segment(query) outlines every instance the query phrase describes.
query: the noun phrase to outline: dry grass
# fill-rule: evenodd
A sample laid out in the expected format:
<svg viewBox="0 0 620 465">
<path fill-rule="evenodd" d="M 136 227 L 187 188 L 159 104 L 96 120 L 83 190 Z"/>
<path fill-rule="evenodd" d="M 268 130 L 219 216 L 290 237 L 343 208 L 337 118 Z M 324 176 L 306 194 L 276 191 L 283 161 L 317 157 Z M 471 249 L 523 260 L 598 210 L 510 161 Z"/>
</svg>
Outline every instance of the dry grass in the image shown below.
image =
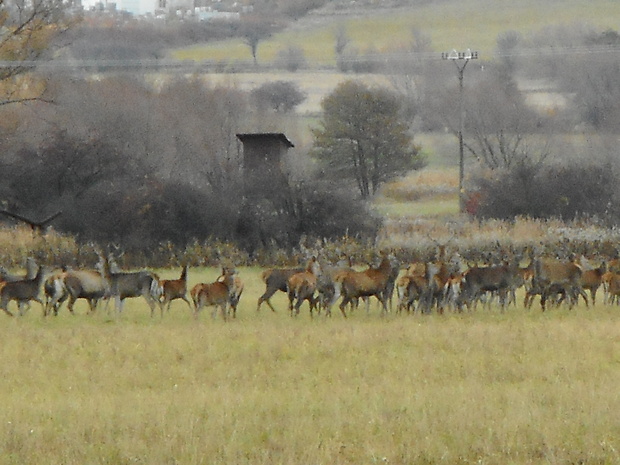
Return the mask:
<svg viewBox="0 0 620 465">
<path fill-rule="evenodd" d="M 436 168 L 430 168 L 417 171 L 408 174 L 383 186 L 381 190 L 381 195 L 395 200 L 406 201 L 414 201 L 431 198 L 435 199 L 440 198 L 452 198 L 458 191 L 458 170 L 447 168 L 440 169 Z"/>
<path fill-rule="evenodd" d="M 379 317 L 376 309 L 369 315 L 360 312 L 345 320 L 339 316 L 310 320 L 307 311 L 294 320 L 286 314 L 283 294 L 273 300 L 281 312 L 255 311 L 255 302 L 262 289 L 257 268 L 240 270 L 248 285 L 235 322 L 212 321 L 204 314 L 196 323 L 181 303 L 175 303 L 169 315 L 151 320 L 146 305 L 135 299 L 122 317 L 110 317 L 104 310 L 93 316 L 60 314 L 59 318 L 44 320 L 34 311 L 21 320 L 4 319 L 0 332 L 2 338 L 0 463 L 115 463 L 209 464 L 224 463 L 280 464 L 349 464 L 372 463 L 415 464 L 484 464 L 617 463 L 620 432 L 616 419 L 620 398 L 615 394 L 620 378 L 620 330 L 617 308 L 540 311 L 518 308 L 502 314 L 498 309 L 463 315 Z M 190 270 L 191 282 L 213 279 L 218 270 Z"/>
</svg>

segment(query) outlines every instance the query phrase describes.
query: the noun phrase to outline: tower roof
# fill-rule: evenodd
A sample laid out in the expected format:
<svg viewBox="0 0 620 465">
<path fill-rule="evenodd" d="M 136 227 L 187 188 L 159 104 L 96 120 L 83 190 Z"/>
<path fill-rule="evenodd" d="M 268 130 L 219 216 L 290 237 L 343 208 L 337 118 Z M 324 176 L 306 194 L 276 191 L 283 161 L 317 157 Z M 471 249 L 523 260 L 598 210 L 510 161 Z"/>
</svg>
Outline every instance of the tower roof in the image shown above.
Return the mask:
<svg viewBox="0 0 620 465">
<path fill-rule="evenodd" d="M 237 138 L 243 143 L 247 141 L 254 141 L 264 139 L 262 140 L 268 139 L 277 140 L 281 142 L 290 148 L 294 147 L 294 144 L 282 133 L 243 133 L 241 134 L 236 134 Z"/>
</svg>

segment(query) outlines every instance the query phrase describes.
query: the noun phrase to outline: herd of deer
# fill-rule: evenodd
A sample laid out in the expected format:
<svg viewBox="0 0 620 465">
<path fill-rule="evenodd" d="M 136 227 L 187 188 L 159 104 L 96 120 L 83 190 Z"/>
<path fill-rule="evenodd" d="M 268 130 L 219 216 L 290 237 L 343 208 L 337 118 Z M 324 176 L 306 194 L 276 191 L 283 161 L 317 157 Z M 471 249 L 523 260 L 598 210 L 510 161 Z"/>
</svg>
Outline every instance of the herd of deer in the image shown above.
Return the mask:
<svg viewBox="0 0 620 465">
<path fill-rule="evenodd" d="M 229 312 L 236 317 L 236 308 L 243 289 L 243 285 L 234 269 L 224 268 L 221 275 L 215 282 L 198 284 L 189 291 L 192 301 L 188 300 L 187 278 L 188 266 L 183 267 L 180 278 L 168 280 L 160 279 L 155 273 L 145 270 L 126 272 L 120 271 L 113 258 L 99 255 L 99 261 L 94 270 L 72 269 L 52 270 L 45 265 L 37 266 L 33 259 L 28 258 L 26 276 L 15 276 L 0 267 L 0 307 L 9 317 L 14 315 L 8 308 L 9 303 L 13 301 L 17 302 L 19 314 L 23 315 L 33 300 L 42 305 L 44 317 L 50 314 L 57 315 L 61 305 L 66 301 L 68 310 L 74 314 L 74 305 L 79 298 L 87 301 L 91 312 L 95 311 L 99 302 L 114 300 L 116 311 L 122 312 L 125 298 L 141 297 L 145 299 L 153 316 L 155 311 L 159 306 L 162 316 L 165 308 L 169 310 L 172 300 L 179 299 L 185 301 L 193 309 L 196 317 L 205 306 L 214 306 L 214 315 L 220 308 L 224 318 L 228 318 Z"/>
<path fill-rule="evenodd" d="M 602 287 L 605 292 L 605 303 L 620 303 L 620 260 L 601 261 L 595 267 L 585 257 L 563 259 L 531 256 L 526 266 L 522 266 L 523 258 L 513 253 L 507 254 L 491 263 L 466 265 L 458 253 L 447 256 L 445 248 L 441 248 L 436 258 L 430 261 L 410 263 L 403 270 L 391 255 L 384 255 L 379 265 L 357 272 L 345 258 L 335 265 L 321 265 L 313 257 L 306 268 L 272 269 L 262 273 L 267 290 L 258 300 L 258 310 L 264 301 L 275 311 L 268 299 L 279 290 L 288 293 L 290 314 L 297 315 L 303 302 L 308 300 L 311 317 L 314 310 L 330 315 L 332 306 L 340 299 L 339 308 L 344 316 L 358 307 L 360 298 L 366 302 L 366 311 L 369 311 L 370 296 L 378 300 L 383 316 L 392 306 L 392 297 L 395 291 L 398 299 L 396 313 L 411 312 L 429 313 L 435 309 L 441 314 L 448 309 L 456 311 L 475 310 L 479 304 L 490 305 L 495 298 L 502 310 L 515 302 L 518 289 L 525 289 L 524 307 L 531 308 L 535 297 L 539 295 L 542 310 L 546 310 L 548 302 L 557 305 L 565 303 L 571 308 L 582 298 L 587 306 L 595 304 L 598 289 Z"/>
<path fill-rule="evenodd" d="M 531 256 L 526 266 L 522 266 L 522 258 L 514 254 L 483 265 L 466 265 L 458 253 L 450 255 L 442 248 L 433 260 L 408 264 L 403 270 L 392 254 L 383 254 L 380 263 L 360 271 L 353 268 L 349 259 L 345 257 L 335 264 L 324 263 L 312 256 L 305 268 L 272 268 L 261 273 L 266 289 L 258 299 L 257 312 L 264 302 L 275 312 L 270 299 L 279 290 L 288 294 L 290 314 L 297 316 L 304 302 L 308 302 L 311 318 L 314 311 L 331 316 L 331 309 L 340 299 L 339 308 L 344 317 L 359 306 L 360 299 L 364 300 L 367 314 L 370 309 L 370 298 L 374 297 L 380 304 L 382 316 L 391 310 L 394 292 L 398 299 L 396 313 L 473 310 L 480 304 L 489 305 L 496 299 L 502 309 L 516 302 L 516 291 L 523 288 L 525 293 L 524 306 L 530 309 L 536 296 L 540 296 L 540 302 L 543 312 L 549 303 L 559 305 L 565 302 L 571 309 L 582 298 L 586 305 L 595 304 L 597 291 L 602 287 L 605 293 L 605 303 L 620 303 L 620 260 L 599 261 L 595 267 L 583 257 L 563 259 Z M 197 284 L 188 290 L 188 267 L 184 266 L 178 279 L 161 279 L 151 271 L 121 271 L 112 256 L 99 255 L 99 261 L 93 270 L 73 269 L 52 270 L 45 266 L 38 266 L 32 259 L 28 259 L 26 276 L 11 275 L 0 267 L 0 307 L 7 315 L 14 316 L 7 306 L 14 300 L 21 316 L 34 300 L 42 305 L 44 316 L 56 314 L 65 301 L 71 314 L 78 299 L 86 299 L 92 313 L 100 301 L 114 300 L 116 311 L 122 312 L 125 299 L 139 296 L 145 299 L 153 316 L 158 306 L 162 315 L 169 309 L 173 300 L 182 299 L 197 317 L 204 307 L 213 307 L 212 317 L 216 317 L 219 309 L 223 318 L 235 317 L 244 286 L 235 269 L 224 267 L 221 274 L 214 282 Z"/>
</svg>

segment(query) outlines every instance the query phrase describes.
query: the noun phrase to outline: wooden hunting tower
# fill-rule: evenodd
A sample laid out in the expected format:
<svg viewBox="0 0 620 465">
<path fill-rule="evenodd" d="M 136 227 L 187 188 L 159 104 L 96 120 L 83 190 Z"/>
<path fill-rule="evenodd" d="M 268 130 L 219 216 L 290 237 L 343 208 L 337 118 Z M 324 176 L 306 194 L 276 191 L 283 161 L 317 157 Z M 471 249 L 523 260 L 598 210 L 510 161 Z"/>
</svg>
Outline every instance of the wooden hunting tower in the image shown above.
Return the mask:
<svg viewBox="0 0 620 465">
<path fill-rule="evenodd" d="M 281 171 L 280 165 L 282 156 L 286 153 L 288 149 L 294 147 L 291 141 L 282 133 L 252 133 L 248 134 L 237 134 L 238 139 L 243 143 L 243 151 L 244 169 L 247 175 L 249 171 L 261 171 L 266 170 L 271 171 L 276 170 Z"/>
<path fill-rule="evenodd" d="M 246 181 L 246 192 L 256 194 L 258 185 L 262 185 L 263 189 L 259 189 L 265 194 L 287 184 L 287 180 L 284 172 L 282 168 L 282 159 L 290 147 L 291 149 L 295 145 L 282 133 L 249 133 L 244 134 L 237 134 L 237 138 L 243 143 L 243 157 L 244 177 Z M 266 189 L 267 186 L 272 187 Z"/>
</svg>

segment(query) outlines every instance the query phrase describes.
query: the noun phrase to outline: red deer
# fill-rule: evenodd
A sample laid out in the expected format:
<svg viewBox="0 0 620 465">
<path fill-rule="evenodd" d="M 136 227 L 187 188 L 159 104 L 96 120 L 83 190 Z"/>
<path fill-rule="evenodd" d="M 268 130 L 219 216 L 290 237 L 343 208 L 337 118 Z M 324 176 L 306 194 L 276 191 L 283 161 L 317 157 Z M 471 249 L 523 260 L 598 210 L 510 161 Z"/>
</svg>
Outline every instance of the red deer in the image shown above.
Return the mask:
<svg viewBox="0 0 620 465">
<path fill-rule="evenodd" d="M 238 305 L 242 294 L 244 289 L 244 283 L 240 278 L 236 272 L 232 281 L 232 285 L 229 293 L 230 295 L 230 301 L 229 301 L 232 317 L 236 319 L 236 314 Z M 217 280 L 224 280 L 224 275 L 221 275 Z"/>
<path fill-rule="evenodd" d="M 616 304 L 620 303 L 620 274 L 616 272 L 609 271 L 604 274 L 602 279 L 605 292 L 605 304 L 613 305 L 615 302 Z"/>
<path fill-rule="evenodd" d="M 426 278 L 426 263 L 419 262 L 409 265 L 403 275 L 396 280 L 396 288 L 398 299 L 397 312 L 399 313 L 406 309 L 408 313 L 415 310 L 415 302 L 419 300 L 425 290 L 428 286 L 428 282 Z"/>
<path fill-rule="evenodd" d="M 233 269 L 224 267 L 221 275 L 214 283 L 201 283 L 197 284 L 191 289 L 190 293 L 194 306 L 194 315 L 197 320 L 200 311 L 206 306 L 213 306 L 212 318 L 216 318 L 218 307 L 221 311 L 221 314 L 225 322 L 228 318 L 228 310 L 227 308 L 231 301 L 231 298 L 234 292 L 234 279 L 237 272 Z"/>
<path fill-rule="evenodd" d="M 345 271 L 337 274 L 335 278 L 336 292 L 336 300 L 339 296 L 343 296 L 339 307 L 344 317 L 346 317 L 345 307 L 358 299 L 373 296 L 378 299 L 382 307 L 382 316 L 388 312 L 387 301 L 388 297 L 386 291 L 388 282 L 393 274 L 393 263 L 389 256 L 384 256 L 379 266 L 375 268 L 371 267 L 364 271 Z M 366 300 L 367 313 L 369 311 L 370 299 Z"/>
<path fill-rule="evenodd" d="M 44 280 L 49 272 L 48 268 L 44 266 L 40 266 L 34 279 L 25 279 L 7 282 L 2 283 L 0 290 L 0 307 L 8 316 L 14 316 L 8 309 L 8 304 L 12 301 L 17 301 L 19 309 L 19 314 L 23 316 L 24 310 L 24 306 L 29 306 L 31 301 L 35 301 L 41 304 L 44 311 L 44 303 L 41 297 Z"/>
<path fill-rule="evenodd" d="M 534 265 L 534 276 L 532 280 L 532 288 L 540 291 L 541 297 L 541 307 L 543 311 L 546 309 L 546 302 L 548 298 L 559 293 L 563 294 L 567 297 L 570 309 L 576 304 L 577 300 L 580 295 L 587 301 L 587 297 L 582 288 L 581 282 L 582 270 L 578 265 L 571 261 L 565 261 L 557 259 L 536 259 Z"/>
<path fill-rule="evenodd" d="M 302 304 L 304 300 L 308 300 L 310 307 L 310 315 L 313 316 L 313 310 L 316 308 L 317 302 L 315 295 L 318 279 L 321 273 L 321 268 L 315 256 L 311 258 L 304 272 L 292 274 L 287 281 L 287 292 L 289 300 L 289 309 L 292 316 L 298 315 Z"/>
<path fill-rule="evenodd" d="M 456 273 L 448 263 L 441 261 L 440 262 L 428 263 L 426 267 L 426 276 L 427 286 L 420 299 L 421 312 L 428 313 L 436 305 L 441 314 L 443 311 L 443 299 L 445 295 L 445 289 L 451 277 Z"/>
<path fill-rule="evenodd" d="M 70 270 L 60 271 L 53 274 L 45 281 L 45 291 L 47 298 L 46 308 L 44 314 L 47 315 L 52 311 L 56 316 L 63 301 L 68 300 L 68 309 L 73 315 L 75 302 L 79 299 L 84 299 L 88 302 L 91 313 L 95 311 L 99 301 L 110 296 L 110 288 L 108 280 L 104 277 L 102 269 L 98 270 Z"/>
<path fill-rule="evenodd" d="M 266 270 L 262 273 L 262 279 L 266 286 L 265 292 L 259 297 L 257 305 L 257 311 L 259 311 L 263 302 L 266 302 L 273 312 L 276 311 L 269 299 L 278 291 L 287 292 L 287 283 L 289 278 L 294 274 L 305 271 L 303 268 L 276 268 L 272 269 Z"/>
<path fill-rule="evenodd" d="M 115 307 L 118 313 L 122 313 L 124 301 L 127 298 L 143 297 L 149 305 L 152 317 L 156 308 L 159 304 L 163 316 L 163 307 L 160 303 L 160 299 L 162 292 L 158 277 L 154 273 L 144 270 L 133 272 L 126 272 L 116 271 L 116 265 L 111 257 L 103 261 L 104 277 L 109 281 L 110 294 L 115 300 Z"/>
<path fill-rule="evenodd" d="M 500 265 L 480 266 L 473 266 L 465 272 L 463 286 L 463 302 L 475 309 L 484 294 L 490 293 L 498 295 L 501 308 L 505 309 L 511 291 L 519 287 L 522 281 L 522 275 L 517 262 L 510 263 L 506 262 Z"/>
<path fill-rule="evenodd" d="M 169 312 L 172 300 L 182 299 L 188 306 L 191 310 L 191 304 L 187 297 L 187 285 L 188 265 L 185 265 L 182 270 L 180 277 L 177 279 L 168 279 L 160 280 L 160 284 L 162 288 L 162 305 L 165 306 L 167 311 Z"/>
<path fill-rule="evenodd" d="M 448 307 L 453 310 L 462 311 L 462 302 L 461 295 L 465 277 L 465 273 L 453 273 L 444 286 L 442 298 L 442 308 Z"/>
<path fill-rule="evenodd" d="M 599 288 L 603 283 L 603 277 L 606 272 L 607 268 L 606 264 L 602 263 L 598 268 L 591 269 L 587 269 L 582 271 L 581 280 L 581 285 L 584 291 L 589 289 L 590 293 L 590 298 L 594 307 L 596 301 L 596 295 Z"/>
<path fill-rule="evenodd" d="M 514 280 L 510 283 L 509 288 L 509 299 L 507 305 L 512 304 L 516 306 L 517 302 L 516 296 L 516 292 L 519 288 L 524 287 L 526 292 L 531 288 L 531 284 L 534 274 L 534 269 L 533 262 L 529 262 L 531 263 L 526 267 L 518 267 L 517 274 Z"/>
<path fill-rule="evenodd" d="M 353 270 L 351 261 L 349 257 L 344 256 L 334 265 L 321 265 L 321 273 L 317 282 L 318 302 L 319 306 L 318 311 L 325 310 L 327 316 L 331 316 L 331 308 L 335 302 L 335 288 L 334 281 L 337 274 L 341 272 Z"/>
</svg>

